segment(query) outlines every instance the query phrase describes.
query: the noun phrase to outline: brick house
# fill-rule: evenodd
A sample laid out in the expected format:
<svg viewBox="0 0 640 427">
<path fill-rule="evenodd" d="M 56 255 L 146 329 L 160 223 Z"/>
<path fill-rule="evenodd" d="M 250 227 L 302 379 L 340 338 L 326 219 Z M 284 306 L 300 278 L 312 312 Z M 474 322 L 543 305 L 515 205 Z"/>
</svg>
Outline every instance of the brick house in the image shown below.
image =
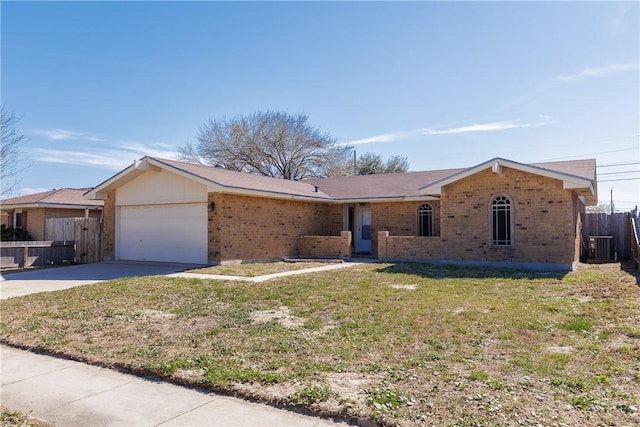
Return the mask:
<svg viewBox="0 0 640 427">
<path fill-rule="evenodd" d="M 8 227 L 18 228 L 29 232 L 34 240 L 45 240 L 46 230 L 46 220 L 52 218 L 89 217 L 102 217 L 103 200 L 87 200 L 82 196 L 91 188 L 62 188 L 43 192 L 0 200 L 0 223 Z"/>
<path fill-rule="evenodd" d="M 586 206 L 597 204 L 595 160 L 524 164 L 497 158 L 471 168 L 289 181 L 151 157 L 145 157 L 87 193 L 85 197 L 104 201 L 104 253 L 105 259 L 165 261 L 217 264 L 272 260 L 293 256 L 310 257 L 348 257 L 352 254 L 366 254 L 382 260 L 403 260 L 490 265 L 552 270 L 571 270 L 579 259 L 581 221 Z"/>
</svg>

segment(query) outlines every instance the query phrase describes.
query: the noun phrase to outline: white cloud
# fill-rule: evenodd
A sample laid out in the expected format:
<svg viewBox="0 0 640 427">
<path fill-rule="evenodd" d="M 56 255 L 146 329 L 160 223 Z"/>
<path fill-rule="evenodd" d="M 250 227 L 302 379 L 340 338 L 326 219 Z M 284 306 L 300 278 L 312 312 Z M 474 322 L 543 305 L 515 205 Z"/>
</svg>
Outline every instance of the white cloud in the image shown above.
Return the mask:
<svg viewBox="0 0 640 427">
<path fill-rule="evenodd" d="M 57 128 L 52 129 L 36 130 L 31 130 L 29 133 L 37 135 L 41 135 L 55 141 L 72 140 L 86 140 L 94 142 L 101 142 L 105 140 L 99 136 L 101 135 L 89 133 L 70 130 Z"/>
<path fill-rule="evenodd" d="M 176 159 L 179 153 L 175 150 L 176 146 L 171 144 L 163 143 L 154 143 L 146 144 L 138 142 L 122 142 L 117 146 L 122 149 L 148 156 L 169 159 Z"/>
<path fill-rule="evenodd" d="M 439 135 L 458 134 L 472 132 L 503 131 L 509 129 L 539 127 L 552 123 L 550 116 L 540 116 L 542 121 L 535 123 L 518 123 L 518 121 L 508 121 L 494 122 L 436 130 L 429 128 L 423 128 L 406 131 L 401 131 L 393 133 L 384 134 L 356 140 L 349 143 L 352 145 L 358 145 L 370 143 L 390 142 L 418 135 Z"/>
<path fill-rule="evenodd" d="M 17 191 L 18 195 L 19 196 L 35 194 L 44 192 L 52 190 L 52 188 L 45 188 L 39 187 L 31 188 L 27 187 L 25 188 L 21 188 Z"/>
<path fill-rule="evenodd" d="M 42 162 L 86 166 L 117 171 L 121 170 L 129 166 L 136 160 L 146 155 L 154 157 L 160 157 L 170 159 L 176 159 L 178 154 L 175 150 L 168 149 L 175 146 L 163 143 L 154 143 L 146 144 L 138 142 L 124 142 L 117 144 L 116 148 L 106 149 L 100 149 L 82 152 L 78 151 L 59 149 L 35 148 L 31 150 L 32 158 Z"/>
<path fill-rule="evenodd" d="M 121 151 L 113 150 L 103 150 L 92 152 L 81 152 L 65 150 L 36 148 L 32 150 L 33 158 L 40 162 L 65 164 L 74 165 L 90 166 L 112 170 L 120 170 L 126 167 L 134 161 L 138 156 L 129 156 Z"/>
<path fill-rule="evenodd" d="M 558 76 L 553 80 L 563 83 L 569 83 L 589 78 L 605 76 L 629 71 L 636 70 L 640 67 L 639 64 L 630 64 L 613 64 L 597 68 L 586 68 L 578 73 L 569 75 Z"/>
</svg>

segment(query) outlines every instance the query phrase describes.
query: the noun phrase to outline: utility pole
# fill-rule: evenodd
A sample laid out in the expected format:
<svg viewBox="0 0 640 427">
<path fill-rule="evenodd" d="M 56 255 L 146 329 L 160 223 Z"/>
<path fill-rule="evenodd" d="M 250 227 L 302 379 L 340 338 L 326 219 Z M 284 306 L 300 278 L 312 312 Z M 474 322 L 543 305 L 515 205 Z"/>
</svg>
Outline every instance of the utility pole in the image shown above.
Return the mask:
<svg viewBox="0 0 640 427">
<path fill-rule="evenodd" d="M 356 150 L 354 150 L 353 153 L 353 175 L 355 176 L 357 172 L 357 165 L 356 154 Z"/>
<path fill-rule="evenodd" d="M 613 188 L 611 188 L 610 194 L 610 213 L 613 214 L 614 212 L 613 195 Z"/>
</svg>

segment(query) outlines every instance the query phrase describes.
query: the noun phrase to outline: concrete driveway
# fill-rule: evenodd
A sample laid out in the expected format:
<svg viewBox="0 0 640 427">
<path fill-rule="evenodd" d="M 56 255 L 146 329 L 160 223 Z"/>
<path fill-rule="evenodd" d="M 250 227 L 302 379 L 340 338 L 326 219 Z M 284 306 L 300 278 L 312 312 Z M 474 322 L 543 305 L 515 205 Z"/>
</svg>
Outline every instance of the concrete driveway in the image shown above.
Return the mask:
<svg viewBox="0 0 640 427">
<path fill-rule="evenodd" d="M 189 264 L 142 262 L 102 262 L 104 263 L 85 264 L 25 271 L 0 275 L 0 299 L 26 295 L 34 293 L 59 290 L 124 277 L 155 275 L 165 275 L 199 267 L 199 265 Z"/>
</svg>

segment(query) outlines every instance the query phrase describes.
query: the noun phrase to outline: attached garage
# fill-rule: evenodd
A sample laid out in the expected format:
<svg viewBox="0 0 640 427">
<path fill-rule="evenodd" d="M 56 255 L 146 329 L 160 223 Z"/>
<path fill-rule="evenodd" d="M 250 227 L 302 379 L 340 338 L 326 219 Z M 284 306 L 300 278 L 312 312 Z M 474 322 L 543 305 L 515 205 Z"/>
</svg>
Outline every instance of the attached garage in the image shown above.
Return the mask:
<svg viewBox="0 0 640 427">
<path fill-rule="evenodd" d="M 117 258 L 121 260 L 196 263 L 206 265 L 208 256 L 207 245 L 207 203 L 195 203 L 191 204 L 178 204 L 131 206 L 119 206 L 118 254 Z"/>
<path fill-rule="evenodd" d="M 177 262 L 203 264 L 208 264 L 208 216 L 207 205 L 208 195 L 207 186 L 174 172 L 149 165 L 137 168 L 115 191 L 115 259 L 133 261 Z"/>
</svg>

